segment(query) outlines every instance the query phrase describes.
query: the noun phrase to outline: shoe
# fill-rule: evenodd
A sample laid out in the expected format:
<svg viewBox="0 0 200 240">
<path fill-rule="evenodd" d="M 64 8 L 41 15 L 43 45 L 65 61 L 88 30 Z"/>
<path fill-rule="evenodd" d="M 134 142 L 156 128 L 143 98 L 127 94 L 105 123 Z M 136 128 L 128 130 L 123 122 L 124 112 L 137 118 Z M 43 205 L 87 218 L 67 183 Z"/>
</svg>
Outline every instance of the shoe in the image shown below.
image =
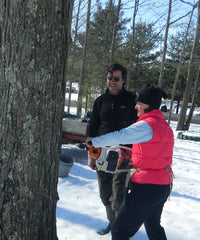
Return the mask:
<svg viewBox="0 0 200 240">
<path fill-rule="evenodd" d="M 111 224 L 109 223 L 107 227 L 99 230 L 99 231 L 96 232 L 100 235 L 105 235 L 109 233 L 111 229 Z"/>
</svg>

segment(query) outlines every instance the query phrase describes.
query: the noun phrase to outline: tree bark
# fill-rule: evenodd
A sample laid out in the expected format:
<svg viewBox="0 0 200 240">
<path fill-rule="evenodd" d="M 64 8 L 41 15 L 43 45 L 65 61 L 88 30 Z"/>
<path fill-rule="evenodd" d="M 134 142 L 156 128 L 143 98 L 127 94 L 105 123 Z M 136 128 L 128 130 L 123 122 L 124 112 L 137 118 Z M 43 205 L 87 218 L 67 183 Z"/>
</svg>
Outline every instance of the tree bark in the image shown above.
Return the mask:
<svg viewBox="0 0 200 240">
<path fill-rule="evenodd" d="M 0 2 L 0 11 L 2 15 L 2 41 L 0 61 L 0 94 L 1 98 L 0 105 L 0 187 L 0 240 L 57 240 L 56 225 L 56 209 L 59 154 L 61 141 L 62 119 L 64 107 L 66 59 L 70 36 L 71 18 L 73 4 L 72 0 L 63 1 L 59 0 L 17 0 L 8 0 Z"/>
</svg>

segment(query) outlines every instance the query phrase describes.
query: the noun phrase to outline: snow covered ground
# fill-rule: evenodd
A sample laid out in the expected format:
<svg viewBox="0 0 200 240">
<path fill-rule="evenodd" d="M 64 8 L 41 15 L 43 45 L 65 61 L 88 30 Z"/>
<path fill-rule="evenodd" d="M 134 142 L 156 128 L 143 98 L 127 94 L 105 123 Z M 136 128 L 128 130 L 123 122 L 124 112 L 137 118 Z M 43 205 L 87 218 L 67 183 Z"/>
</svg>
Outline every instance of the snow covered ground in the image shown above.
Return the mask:
<svg viewBox="0 0 200 240">
<path fill-rule="evenodd" d="M 92 171 L 87 165 L 87 152 L 79 149 L 73 145 L 62 145 L 75 159 L 75 164 L 73 165 L 68 177 L 64 178 L 59 178 L 58 189 L 60 199 L 57 205 L 57 229 L 59 240 L 111 240 L 111 235 L 110 233 L 104 236 L 97 235 L 96 231 L 107 224 L 105 209 L 99 198 L 98 185 L 95 171 Z M 176 125 L 176 121 L 170 124 L 174 131 L 175 143 L 173 161 L 173 169 L 175 177 L 173 189 L 170 198 L 165 205 L 162 217 L 162 224 L 165 228 L 168 240 L 196 240 L 200 239 L 200 152 L 200 142 L 177 139 Z M 136 240 L 148 240 L 143 225 L 135 236 L 130 239 Z M 191 124 L 190 130 L 199 134 L 200 125 Z"/>
</svg>

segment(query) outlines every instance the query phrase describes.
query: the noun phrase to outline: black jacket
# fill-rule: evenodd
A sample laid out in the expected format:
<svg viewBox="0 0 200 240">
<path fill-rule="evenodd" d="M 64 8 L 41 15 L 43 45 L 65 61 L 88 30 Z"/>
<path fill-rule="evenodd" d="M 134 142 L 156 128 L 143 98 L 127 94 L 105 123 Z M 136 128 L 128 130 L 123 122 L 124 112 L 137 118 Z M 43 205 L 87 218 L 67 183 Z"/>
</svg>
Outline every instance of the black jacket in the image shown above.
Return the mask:
<svg viewBox="0 0 200 240">
<path fill-rule="evenodd" d="M 105 93 L 98 97 L 95 101 L 93 107 L 92 116 L 89 124 L 88 131 L 88 137 L 94 137 L 98 136 L 114 131 L 119 130 L 128 126 L 137 121 L 137 112 L 135 109 L 135 101 L 136 95 L 124 89 L 122 89 L 118 95 L 113 95 L 109 94 L 108 88 Z"/>
</svg>

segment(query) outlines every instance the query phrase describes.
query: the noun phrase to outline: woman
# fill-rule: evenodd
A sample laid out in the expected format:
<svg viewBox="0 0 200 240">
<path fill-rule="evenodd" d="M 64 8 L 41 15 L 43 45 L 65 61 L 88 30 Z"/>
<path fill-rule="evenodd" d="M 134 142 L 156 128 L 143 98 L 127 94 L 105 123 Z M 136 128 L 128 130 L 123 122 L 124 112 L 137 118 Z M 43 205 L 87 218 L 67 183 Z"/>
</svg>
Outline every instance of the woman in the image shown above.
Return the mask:
<svg viewBox="0 0 200 240">
<path fill-rule="evenodd" d="M 170 193 L 172 181 L 172 172 L 171 168 L 174 142 L 173 132 L 169 125 L 164 119 L 162 112 L 159 109 L 164 91 L 159 88 L 150 84 L 145 84 L 140 90 L 136 100 L 136 104 L 135 108 L 139 117 L 138 121 L 130 126 L 119 131 L 112 132 L 102 136 L 88 139 L 87 144 L 88 147 L 95 146 L 93 147 L 115 146 L 121 144 L 133 144 L 131 161 L 133 165 L 132 174 L 130 181 L 125 194 L 125 199 L 117 218 L 112 226 L 112 240 L 129 240 L 130 237 L 134 236 L 143 223 L 145 227 L 148 236 L 150 240 L 167 240 L 164 229 L 160 224 L 161 216 L 164 204 Z"/>
</svg>

